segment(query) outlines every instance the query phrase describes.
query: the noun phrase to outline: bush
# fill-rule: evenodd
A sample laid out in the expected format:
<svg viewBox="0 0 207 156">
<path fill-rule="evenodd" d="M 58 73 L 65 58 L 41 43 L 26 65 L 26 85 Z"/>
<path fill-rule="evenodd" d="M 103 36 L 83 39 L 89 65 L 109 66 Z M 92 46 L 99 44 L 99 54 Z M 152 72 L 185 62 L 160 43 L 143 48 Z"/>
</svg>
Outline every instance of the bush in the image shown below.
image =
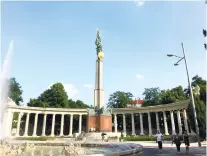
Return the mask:
<svg viewBox="0 0 207 156">
<path fill-rule="evenodd" d="M 41 141 L 52 140 L 56 138 L 54 137 L 41 136 L 39 137 L 20 137 L 15 139 L 18 140 L 24 140 L 37 141 Z"/>
<path fill-rule="evenodd" d="M 124 137 L 123 140 L 126 141 L 156 141 L 156 137 L 154 136 L 126 136 L 128 137 Z M 171 140 L 171 136 L 164 136 L 163 139 L 164 141 L 168 141 Z"/>
</svg>

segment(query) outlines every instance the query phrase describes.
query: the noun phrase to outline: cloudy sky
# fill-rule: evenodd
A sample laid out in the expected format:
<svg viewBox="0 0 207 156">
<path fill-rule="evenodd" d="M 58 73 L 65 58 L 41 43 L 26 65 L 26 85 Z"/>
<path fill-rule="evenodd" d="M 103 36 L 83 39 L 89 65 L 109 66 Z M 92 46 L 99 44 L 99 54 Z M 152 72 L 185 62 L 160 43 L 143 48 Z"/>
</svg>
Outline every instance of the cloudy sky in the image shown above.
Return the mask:
<svg viewBox="0 0 207 156">
<path fill-rule="evenodd" d="M 99 28 L 102 40 L 103 50 L 105 54 L 104 65 L 104 80 L 105 102 L 107 102 L 109 95 L 116 91 L 122 91 L 131 92 L 137 97 L 142 97 L 143 88 L 154 87 L 159 87 L 162 89 L 171 88 L 180 85 L 186 86 L 187 82 L 185 70 L 183 61 L 178 67 L 173 66 L 177 59 L 165 57 L 167 53 L 173 53 L 178 55 L 182 55 L 181 42 L 184 42 L 190 74 L 191 77 L 197 74 L 204 77 L 206 68 L 205 67 L 206 53 L 203 46 L 204 38 L 202 34 L 202 30 L 205 26 L 205 4 L 202 2 L 149 2 L 139 1 L 137 2 L 2 2 L 2 52 L 4 57 L 8 48 L 10 40 L 14 40 L 14 54 L 12 60 L 12 65 L 11 76 L 16 77 L 17 81 L 22 85 L 24 100 L 24 104 L 31 98 L 35 98 L 52 84 L 56 82 L 62 82 L 70 98 L 82 100 L 89 105 L 93 105 L 93 93 L 95 81 L 95 65 L 96 57 L 95 42 L 96 28 Z"/>
</svg>

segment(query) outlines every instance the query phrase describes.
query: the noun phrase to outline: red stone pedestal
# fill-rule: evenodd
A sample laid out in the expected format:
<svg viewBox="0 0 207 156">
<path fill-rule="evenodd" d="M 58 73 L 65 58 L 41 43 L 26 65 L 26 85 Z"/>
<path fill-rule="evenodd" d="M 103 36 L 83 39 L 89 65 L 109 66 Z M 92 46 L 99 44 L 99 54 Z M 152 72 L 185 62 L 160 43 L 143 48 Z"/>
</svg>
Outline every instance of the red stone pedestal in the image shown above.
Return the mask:
<svg viewBox="0 0 207 156">
<path fill-rule="evenodd" d="M 97 130 L 95 131 L 104 132 L 112 132 L 112 116 L 88 116 L 87 119 L 87 132 L 89 132 L 91 128 L 95 128 Z"/>
</svg>

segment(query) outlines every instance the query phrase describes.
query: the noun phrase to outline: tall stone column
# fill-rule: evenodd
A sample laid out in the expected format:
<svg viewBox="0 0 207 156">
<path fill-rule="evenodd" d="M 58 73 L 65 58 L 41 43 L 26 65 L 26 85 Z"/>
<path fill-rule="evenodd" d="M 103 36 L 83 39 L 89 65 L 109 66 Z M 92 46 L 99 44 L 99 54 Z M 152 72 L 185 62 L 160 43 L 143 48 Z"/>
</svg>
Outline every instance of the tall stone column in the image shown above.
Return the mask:
<svg viewBox="0 0 207 156">
<path fill-rule="evenodd" d="M 80 114 L 79 117 L 79 135 L 81 133 L 82 129 L 82 114 Z"/>
<path fill-rule="evenodd" d="M 24 136 L 28 136 L 28 131 L 29 123 L 30 113 L 27 113 L 26 120 L 25 128 L 24 135 Z"/>
<path fill-rule="evenodd" d="M 151 116 L 149 111 L 148 114 L 148 123 L 149 131 L 149 135 L 152 135 L 152 131 L 151 122 Z"/>
<path fill-rule="evenodd" d="M 61 114 L 61 125 L 60 132 L 60 136 L 63 136 L 63 132 L 64 124 L 64 114 Z"/>
<path fill-rule="evenodd" d="M 134 115 L 135 114 L 131 113 L 132 126 L 132 135 L 136 135 L 135 132 L 135 126 L 134 119 Z"/>
<path fill-rule="evenodd" d="M 44 114 L 43 124 L 42 129 L 42 136 L 45 136 L 46 124 L 46 120 L 47 114 Z"/>
<path fill-rule="evenodd" d="M 166 116 L 166 112 L 164 110 L 163 113 L 164 123 L 165 135 L 169 135 L 168 128 L 167 120 Z"/>
<path fill-rule="evenodd" d="M 158 112 L 156 112 L 156 122 L 157 130 L 160 131 L 160 127 L 158 115 Z"/>
<path fill-rule="evenodd" d="M 70 127 L 69 136 L 72 136 L 73 124 L 73 114 L 71 114 L 70 117 Z"/>
<path fill-rule="evenodd" d="M 186 109 L 183 110 L 184 123 L 185 129 L 189 135 L 189 131 L 187 118 Z"/>
<path fill-rule="evenodd" d="M 180 114 L 180 110 L 177 110 L 177 114 L 178 124 L 179 130 L 179 134 L 182 134 L 182 126 Z"/>
<path fill-rule="evenodd" d="M 116 134 L 117 132 L 117 114 L 114 114 L 114 128 Z"/>
<path fill-rule="evenodd" d="M 140 135 L 144 135 L 143 128 L 143 114 L 141 113 L 139 113 L 140 117 Z"/>
<path fill-rule="evenodd" d="M 170 111 L 171 120 L 172 134 L 175 134 L 175 126 L 174 119 L 174 115 L 173 111 Z"/>
<path fill-rule="evenodd" d="M 51 134 L 51 136 L 54 136 L 55 124 L 55 120 L 56 114 L 53 114 L 52 121 Z"/>
<path fill-rule="evenodd" d="M 20 128 L 21 120 L 23 113 L 21 111 L 18 116 L 17 128 L 16 132 L 16 136 L 19 136 L 19 132 Z"/>
<path fill-rule="evenodd" d="M 123 132 L 126 136 L 126 118 L 124 113 L 123 116 Z"/>
<path fill-rule="evenodd" d="M 103 63 L 102 61 L 98 59 L 96 62 L 96 80 L 95 84 L 94 97 L 94 107 L 100 108 L 104 107 L 104 97 L 103 82 Z"/>
<path fill-rule="evenodd" d="M 38 113 L 36 113 L 35 116 L 34 127 L 33 131 L 33 135 L 31 136 L 36 136 L 37 125 L 38 119 Z"/>
</svg>

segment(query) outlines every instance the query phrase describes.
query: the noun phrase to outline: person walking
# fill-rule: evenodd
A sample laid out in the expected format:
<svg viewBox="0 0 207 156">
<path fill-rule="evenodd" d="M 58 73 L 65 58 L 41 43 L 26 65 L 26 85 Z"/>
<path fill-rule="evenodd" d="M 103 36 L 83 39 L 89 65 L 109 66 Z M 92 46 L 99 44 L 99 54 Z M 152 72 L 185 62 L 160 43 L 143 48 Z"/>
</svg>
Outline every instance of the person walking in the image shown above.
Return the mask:
<svg viewBox="0 0 207 156">
<path fill-rule="evenodd" d="M 177 134 L 174 139 L 174 143 L 176 144 L 177 152 L 180 153 L 180 149 L 182 138 L 178 135 L 180 134 Z"/>
<path fill-rule="evenodd" d="M 159 130 L 158 129 L 156 136 L 156 141 L 158 144 L 158 148 L 160 154 L 162 151 L 162 143 L 163 137 L 162 132 L 161 134 Z"/>
<path fill-rule="evenodd" d="M 189 137 L 186 130 L 184 132 L 183 138 L 186 148 L 186 152 L 188 155 L 189 151 L 189 148 L 190 144 Z"/>
<path fill-rule="evenodd" d="M 171 136 L 172 142 L 171 146 L 172 145 L 174 144 L 174 140 L 176 136 L 176 134 L 174 132 Z"/>
</svg>

